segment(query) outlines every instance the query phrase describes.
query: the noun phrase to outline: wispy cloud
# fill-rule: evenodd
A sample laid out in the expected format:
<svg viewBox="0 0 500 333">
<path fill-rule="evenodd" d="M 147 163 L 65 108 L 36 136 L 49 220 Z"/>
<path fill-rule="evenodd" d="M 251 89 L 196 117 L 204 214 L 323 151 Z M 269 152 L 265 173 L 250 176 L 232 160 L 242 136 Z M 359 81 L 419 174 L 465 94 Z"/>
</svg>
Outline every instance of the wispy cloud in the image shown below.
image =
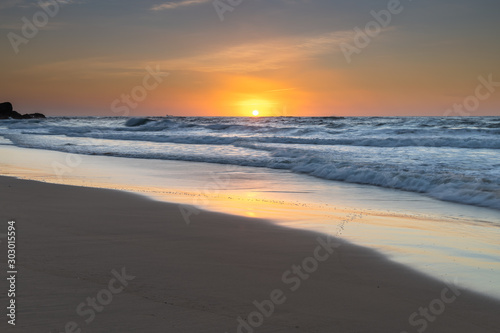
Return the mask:
<svg viewBox="0 0 500 333">
<path fill-rule="evenodd" d="M 11 9 L 25 11 L 30 11 L 29 15 L 33 15 L 37 11 L 47 8 L 53 8 L 56 4 L 61 7 L 71 5 L 80 4 L 84 4 L 86 0 L 43 0 L 36 2 L 29 2 L 25 0 L 4 0 L 0 5 L 0 10 Z M 0 24 L 0 30 L 19 30 L 24 24 L 24 22 L 14 15 L 1 17 Z M 36 25 L 38 30 L 59 30 L 69 25 L 69 22 L 55 22 L 52 18 L 48 23 L 41 26 Z"/>
<path fill-rule="evenodd" d="M 55 0 L 55 1 L 60 5 L 80 4 L 84 2 L 84 0 L 76 1 L 78 0 Z M 39 1 L 37 5 L 38 5 L 41 7 L 46 7 L 54 5 L 54 0 L 50 0 L 51 1 Z"/>
<path fill-rule="evenodd" d="M 176 9 L 176 8 L 189 6 L 201 4 L 206 3 L 212 1 L 210 0 L 180 0 L 182 1 L 174 2 L 169 2 L 162 4 L 155 5 L 150 9 L 156 11 L 165 10 Z"/>
<path fill-rule="evenodd" d="M 349 41 L 352 36 L 352 31 L 337 31 L 314 36 L 304 37 L 288 38 L 276 40 L 269 40 L 256 43 L 248 43 L 224 48 L 220 50 L 205 54 L 192 57 L 185 57 L 178 59 L 166 60 L 162 67 L 174 70 L 192 70 L 208 72 L 221 72 L 244 73 L 284 68 L 295 62 L 306 61 L 315 57 L 326 54 L 339 52 L 339 45 L 344 42 Z"/>
<path fill-rule="evenodd" d="M 122 77 L 141 76 L 145 67 L 152 64 L 157 64 L 166 71 L 188 71 L 212 73 L 226 73 L 241 74 L 267 70 L 275 70 L 293 66 L 299 62 L 307 61 L 323 55 L 333 54 L 339 52 L 339 44 L 351 37 L 352 31 L 339 31 L 313 36 L 305 37 L 283 38 L 223 47 L 217 50 L 194 56 L 185 56 L 177 58 L 167 59 L 151 58 L 139 60 L 118 60 L 113 57 L 105 57 L 74 59 L 30 66 L 23 69 L 17 69 L 16 73 L 29 75 L 43 73 L 51 73 L 46 75 L 46 80 L 58 80 L 70 76 L 74 78 L 83 79 L 92 79 L 106 77 Z M 294 87 L 265 91 L 269 93 L 294 89 Z"/>
</svg>

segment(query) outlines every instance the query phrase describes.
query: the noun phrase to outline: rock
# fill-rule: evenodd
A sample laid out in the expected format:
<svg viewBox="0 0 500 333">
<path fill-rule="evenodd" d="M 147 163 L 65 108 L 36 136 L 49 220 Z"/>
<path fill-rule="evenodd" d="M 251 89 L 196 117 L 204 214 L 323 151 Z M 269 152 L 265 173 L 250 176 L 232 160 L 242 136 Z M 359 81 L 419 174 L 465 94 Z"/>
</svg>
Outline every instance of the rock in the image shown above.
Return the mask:
<svg viewBox="0 0 500 333">
<path fill-rule="evenodd" d="M 7 119 L 11 118 L 16 119 L 22 119 L 22 115 L 17 112 L 12 110 L 12 107 L 10 103 L 2 103 L 0 107 L 0 119 Z"/>
<path fill-rule="evenodd" d="M 13 119 L 23 119 L 23 116 L 19 113 L 16 111 L 12 111 L 11 110 L 10 115 L 9 117 Z"/>
<path fill-rule="evenodd" d="M 9 113 L 13 111 L 13 108 L 11 103 L 9 102 L 3 102 L 5 103 L 0 103 L 0 114 L 7 113 Z"/>
<path fill-rule="evenodd" d="M 18 112 L 13 110 L 12 104 L 9 102 L 3 102 L 5 103 L 0 103 L 0 119 L 33 119 L 46 118 L 45 115 L 41 114 L 42 113 L 24 114 L 22 115 Z"/>
<path fill-rule="evenodd" d="M 46 116 L 40 113 L 33 113 L 31 114 L 26 114 L 22 115 L 22 118 L 25 119 L 37 119 L 46 118 Z"/>
<path fill-rule="evenodd" d="M 5 103 L 0 103 L 0 119 L 8 119 L 11 115 L 13 111 L 13 109 L 12 104 L 8 102 L 3 102 Z"/>
</svg>

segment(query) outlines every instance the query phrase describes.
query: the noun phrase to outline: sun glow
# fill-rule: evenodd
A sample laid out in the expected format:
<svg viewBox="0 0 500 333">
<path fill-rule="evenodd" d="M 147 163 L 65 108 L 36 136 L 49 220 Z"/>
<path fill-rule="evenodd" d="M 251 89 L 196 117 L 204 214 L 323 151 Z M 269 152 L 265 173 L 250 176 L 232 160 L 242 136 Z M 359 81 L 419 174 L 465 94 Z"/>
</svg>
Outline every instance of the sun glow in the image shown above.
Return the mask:
<svg viewBox="0 0 500 333">
<path fill-rule="evenodd" d="M 270 100 L 262 99 L 246 99 L 236 103 L 236 105 L 239 110 L 239 116 L 250 116 L 257 117 L 268 116 L 273 114 L 273 109 L 275 106 L 275 102 Z"/>
</svg>

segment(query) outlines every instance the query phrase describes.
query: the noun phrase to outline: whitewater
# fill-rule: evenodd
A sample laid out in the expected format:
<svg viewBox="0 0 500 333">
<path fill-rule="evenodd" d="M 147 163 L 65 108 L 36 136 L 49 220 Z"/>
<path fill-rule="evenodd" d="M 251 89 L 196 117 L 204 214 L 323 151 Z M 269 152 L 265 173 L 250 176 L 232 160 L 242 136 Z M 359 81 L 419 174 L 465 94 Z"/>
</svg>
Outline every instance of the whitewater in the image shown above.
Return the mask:
<svg viewBox="0 0 500 333">
<path fill-rule="evenodd" d="M 0 144 L 29 148 L 45 149 L 71 153 L 149 159 L 190 161 L 280 169 L 328 180 L 369 185 L 420 193 L 436 199 L 471 205 L 500 209 L 500 117 L 270 117 L 149 117 L 135 118 L 113 117 L 50 117 L 46 119 L 0 121 Z"/>
</svg>

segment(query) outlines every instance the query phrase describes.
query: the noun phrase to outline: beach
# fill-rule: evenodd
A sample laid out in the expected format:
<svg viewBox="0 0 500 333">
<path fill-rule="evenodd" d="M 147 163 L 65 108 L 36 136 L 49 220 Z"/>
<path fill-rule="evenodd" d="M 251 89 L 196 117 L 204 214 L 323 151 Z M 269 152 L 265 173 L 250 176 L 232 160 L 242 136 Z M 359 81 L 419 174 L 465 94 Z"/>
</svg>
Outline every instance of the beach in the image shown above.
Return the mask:
<svg viewBox="0 0 500 333">
<path fill-rule="evenodd" d="M 6 328 L 6 322 L 1 323 L 4 332 L 65 332 L 78 332 L 79 328 L 85 332 L 413 332 L 496 332 L 499 326 L 499 302 L 460 288 L 460 281 L 451 281 L 447 284 L 422 275 L 406 267 L 388 261 L 377 252 L 320 234 L 277 226 L 264 220 L 200 211 L 189 225 L 185 223 L 178 205 L 154 201 L 139 195 L 110 190 L 59 185 L 1 177 L 1 221 L 15 220 L 17 227 L 17 246 L 19 250 L 17 326 Z M 75 310 L 90 297 L 107 303 L 91 312 L 85 303 L 79 310 L 88 312 L 81 317 Z M 410 315 L 430 306 L 429 320 L 417 313 L 412 326 L 409 321 Z M 238 321 L 241 316 L 257 326 L 251 327 Z M 123 283 L 120 288 L 116 276 L 121 276 Z M 254 301 L 262 305 L 263 312 L 257 309 Z M 272 308 L 265 300 L 276 300 Z M 294 274 L 293 265 L 300 268 Z M 320 245 L 333 241 L 333 245 Z"/>
<path fill-rule="evenodd" d="M 197 207 L 193 209 L 183 209 L 186 223 L 197 220 L 197 209 L 268 220 L 277 225 L 326 234 L 378 251 L 388 259 L 443 281 L 459 279 L 463 287 L 500 299 L 500 261 L 499 229 L 500 211 L 492 209 L 436 200 L 420 194 L 377 187 L 324 180 L 309 176 L 263 168 L 196 162 L 86 155 L 19 147 L 12 145 L 0 145 L 0 169 L 3 175 L 42 182 L 119 190 L 138 194 L 156 200 L 177 204 L 181 207 Z"/>
<path fill-rule="evenodd" d="M 498 68 L 499 1 L 451 1 L 213 0 L 95 1 L 81 0 L 5 0 L 0 3 L 1 56 L 0 111 L 0 301 L 0 333 L 199 333 L 500 333 L 500 78 Z"/>
</svg>

